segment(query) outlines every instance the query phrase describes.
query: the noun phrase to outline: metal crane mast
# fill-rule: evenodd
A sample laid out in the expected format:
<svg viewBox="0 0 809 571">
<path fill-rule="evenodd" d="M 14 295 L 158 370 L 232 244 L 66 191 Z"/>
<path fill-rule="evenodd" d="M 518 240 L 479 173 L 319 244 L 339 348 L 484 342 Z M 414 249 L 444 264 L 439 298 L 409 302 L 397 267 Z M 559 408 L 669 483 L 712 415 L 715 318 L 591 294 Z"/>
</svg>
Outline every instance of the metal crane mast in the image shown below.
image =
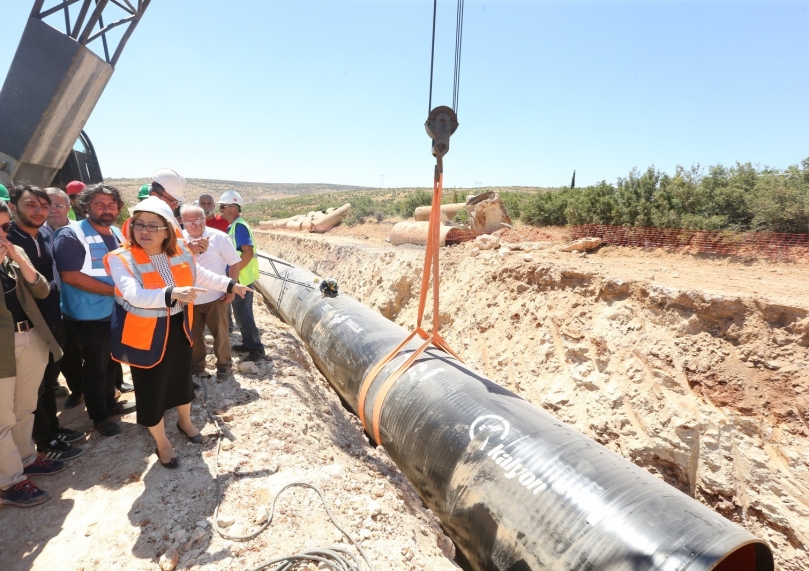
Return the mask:
<svg viewBox="0 0 809 571">
<path fill-rule="evenodd" d="M 127 42 L 152 0 L 35 0 L 33 7 L 0 94 L 0 182 L 23 181 L 43 187 L 51 184 L 61 168 L 79 164 L 72 152 L 76 144 L 92 151 L 92 146 L 82 130 L 114 71 L 117 62 Z M 64 28 L 59 30 L 44 20 L 62 26 L 60 15 L 64 15 Z M 83 164 L 84 169 L 98 170 L 97 166 Z M 102 55 L 96 55 L 90 44 Z"/>
</svg>

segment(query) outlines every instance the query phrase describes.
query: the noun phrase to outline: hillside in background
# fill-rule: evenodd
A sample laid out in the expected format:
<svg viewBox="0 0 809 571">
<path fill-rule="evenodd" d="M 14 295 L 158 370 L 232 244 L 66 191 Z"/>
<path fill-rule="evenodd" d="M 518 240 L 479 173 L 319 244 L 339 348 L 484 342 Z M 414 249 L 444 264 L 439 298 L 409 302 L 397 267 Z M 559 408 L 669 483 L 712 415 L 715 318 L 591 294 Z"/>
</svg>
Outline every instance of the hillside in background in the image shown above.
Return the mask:
<svg viewBox="0 0 809 571">
<path fill-rule="evenodd" d="M 319 194 L 331 192 L 362 191 L 373 190 L 366 187 L 317 183 L 292 184 L 288 183 L 263 183 L 202 179 L 187 179 L 186 197 L 193 202 L 200 194 L 208 193 L 217 198 L 227 190 L 235 190 L 240 193 L 246 202 L 255 202 L 309 194 Z M 138 191 L 143 184 L 151 182 L 148 178 L 131 179 L 127 178 L 106 178 L 105 182 L 117 188 L 123 193 L 124 199 L 128 204 L 134 204 L 137 200 Z"/>
<path fill-rule="evenodd" d="M 201 194 L 208 193 L 217 198 L 226 190 L 237 190 L 245 200 L 244 217 L 253 224 L 261 220 L 282 218 L 315 210 L 322 210 L 348 202 L 356 207 L 356 218 L 379 214 L 385 216 L 400 215 L 406 217 L 412 216 L 414 207 L 432 204 L 432 188 L 379 188 L 317 183 L 292 184 L 284 183 L 259 183 L 202 179 L 187 179 L 186 199 L 190 201 L 197 199 Z M 464 202 L 467 196 L 493 190 L 501 194 L 509 207 L 516 197 L 524 200 L 542 190 L 538 187 L 483 187 L 479 188 L 444 188 L 443 202 Z M 120 179 L 108 178 L 105 182 L 119 189 L 128 205 L 136 204 L 139 188 L 151 179 Z M 520 211 L 514 203 L 512 210 Z"/>
</svg>

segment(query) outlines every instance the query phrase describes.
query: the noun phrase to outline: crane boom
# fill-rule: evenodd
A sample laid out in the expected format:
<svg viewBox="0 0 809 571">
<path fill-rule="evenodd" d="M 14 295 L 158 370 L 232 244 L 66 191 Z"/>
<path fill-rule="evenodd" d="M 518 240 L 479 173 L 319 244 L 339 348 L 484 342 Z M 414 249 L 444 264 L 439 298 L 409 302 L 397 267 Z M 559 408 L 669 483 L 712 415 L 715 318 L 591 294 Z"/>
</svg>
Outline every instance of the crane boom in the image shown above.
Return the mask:
<svg viewBox="0 0 809 571">
<path fill-rule="evenodd" d="M 113 73 L 124 46 L 152 0 L 79 0 L 50 2 L 54 6 L 46 7 L 46 0 L 36 0 L 0 93 L 0 183 L 5 179 L 23 181 L 43 187 L 50 185 L 56 174 L 66 163 L 89 117 Z M 103 16 L 112 8 L 123 13 L 122 17 L 105 25 Z M 64 30 L 56 29 L 44 20 L 64 15 Z M 108 35 L 109 31 L 118 28 L 124 31 L 115 42 Z M 88 47 L 91 42 L 98 42 L 103 58 Z M 71 19 L 71 5 L 75 16 Z"/>
</svg>

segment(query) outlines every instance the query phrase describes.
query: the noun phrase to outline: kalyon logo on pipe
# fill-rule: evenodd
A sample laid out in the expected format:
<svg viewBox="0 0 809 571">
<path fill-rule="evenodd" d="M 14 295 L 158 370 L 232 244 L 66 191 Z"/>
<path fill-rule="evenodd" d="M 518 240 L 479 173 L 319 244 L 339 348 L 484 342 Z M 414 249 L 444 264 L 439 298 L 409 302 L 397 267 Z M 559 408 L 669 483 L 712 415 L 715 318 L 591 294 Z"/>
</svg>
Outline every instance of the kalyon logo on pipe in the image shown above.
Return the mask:
<svg viewBox="0 0 809 571">
<path fill-rule="evenodd" d="M 512 479 L 516 477 L 519 483 L 535 495 L 547 489 L 547 484 L 521 464 L 522 459 L 518 457 L 514 458 L 504 450 L 507 445 L 516 443 L 507 441 L 510 429 L 509 421 L 498 415 L 483 415 L 476 418 L 470 426 L 469 431 L 470 440 L 473 441 L 478 437 L 485 435 L 485 438 L 478 449 L 486 452 L 486 456 L 494 461 L 504 471 L 501 475 L 507 479 Z M 495 446 L 494 441 L 498 442 Z"/>
</svg>

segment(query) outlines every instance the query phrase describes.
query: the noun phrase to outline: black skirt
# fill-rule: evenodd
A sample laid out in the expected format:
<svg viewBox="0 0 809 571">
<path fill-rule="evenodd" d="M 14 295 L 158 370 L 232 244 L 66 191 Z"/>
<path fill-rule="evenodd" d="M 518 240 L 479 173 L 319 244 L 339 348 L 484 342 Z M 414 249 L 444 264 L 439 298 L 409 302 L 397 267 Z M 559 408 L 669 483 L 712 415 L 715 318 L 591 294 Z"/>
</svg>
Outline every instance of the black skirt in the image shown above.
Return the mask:
<svg viewBox="0 0 809 571">
<path fill-rule="evenodd" d="M 137 406 L 137 424 L 149 427 L 157 425 L 161 420 L 166 410 L 189 403 L 194 399 L 191 368 L 192 347 L 183 329 L 183 312 L 170 317 L 169 333 L 163 358 L 159 364 L 149 369 L 131 367 L 131 372 Z"/>
</svg>

